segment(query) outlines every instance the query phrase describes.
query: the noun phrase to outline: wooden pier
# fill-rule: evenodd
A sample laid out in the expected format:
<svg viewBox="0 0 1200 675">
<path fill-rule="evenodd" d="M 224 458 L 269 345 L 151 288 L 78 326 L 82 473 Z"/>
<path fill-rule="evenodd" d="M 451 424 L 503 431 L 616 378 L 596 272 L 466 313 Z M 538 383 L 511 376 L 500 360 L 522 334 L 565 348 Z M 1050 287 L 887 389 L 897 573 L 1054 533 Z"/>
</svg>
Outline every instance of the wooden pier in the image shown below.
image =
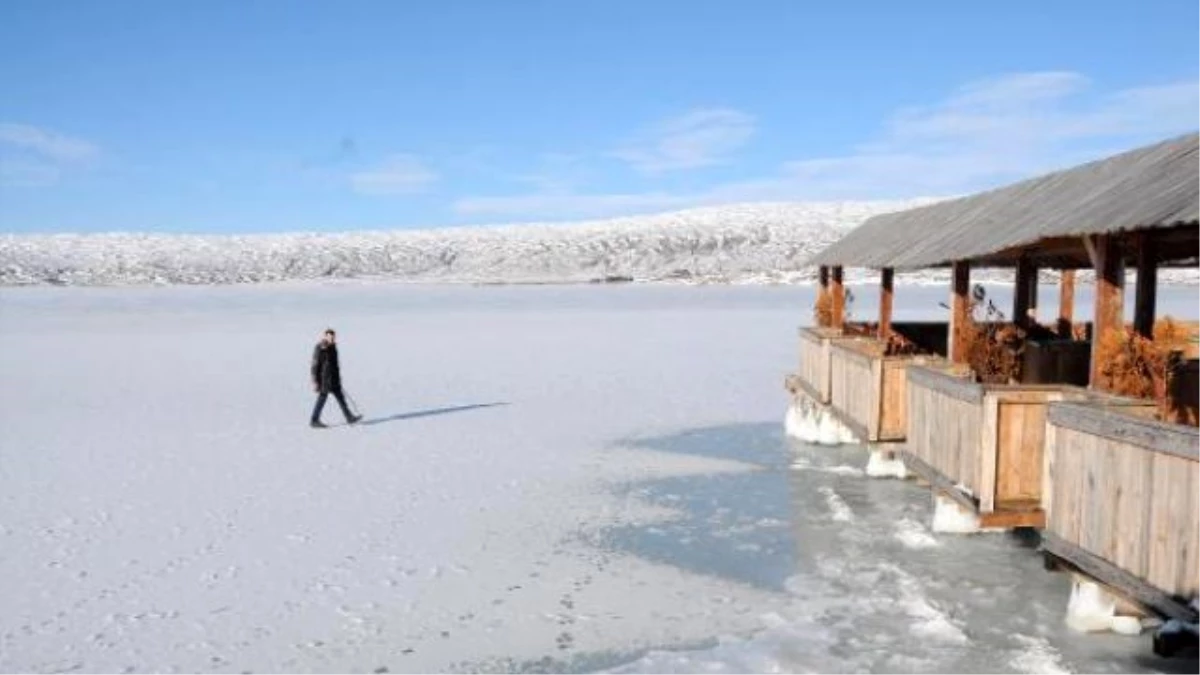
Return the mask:
<svg viewBox="0 0 1200 675">
<path fill-rule="evenodd" d="M 1156 342 L 1156 286 L 1159 267 L 1198 267 L 1200 256 L 1200 133 L 1190 135 L 984 193 L 872 218 L 809 262 L 820 267 L 819 327 L 801 331 L 801 363 L 796 385 L 867 443 L 899 443 L 907 470 L 975 516 L 982 528 L 1039 528 L 1049 558 L 1100 582 L 1113 594 L 1161 616 L 1196 622 L 1196 611 L 1188 603 L 1200 594 L 1200 466 L 1195 330 L 1180 342 L 1178 323 L 1168 323 L 1167 342 Z M 936 345 L 896 341 L 901 326 L 892 322 L 895 269 L 950 268 L 949 316 Z M 880 269 L 880 314 L 875 329 L 846 330 L 843 266 Z M 984 298 L 970 287 L 971 270 L 982 267 L 1014 269 L 1014 296 L 1011 311 L 980 316 Z M 1041 270 L 1057 270 L 1061 285 L 1058 313 L 1050 327 L 1038 324 L 1037 287 Z M 1075 269 L 1090 269 L 1097 273 L 1092 320 L 1082 331 L 1074 318 Z M 1133 321 L 1123 317 L 1126 267 L 1137 270 Z"/>
</svg>

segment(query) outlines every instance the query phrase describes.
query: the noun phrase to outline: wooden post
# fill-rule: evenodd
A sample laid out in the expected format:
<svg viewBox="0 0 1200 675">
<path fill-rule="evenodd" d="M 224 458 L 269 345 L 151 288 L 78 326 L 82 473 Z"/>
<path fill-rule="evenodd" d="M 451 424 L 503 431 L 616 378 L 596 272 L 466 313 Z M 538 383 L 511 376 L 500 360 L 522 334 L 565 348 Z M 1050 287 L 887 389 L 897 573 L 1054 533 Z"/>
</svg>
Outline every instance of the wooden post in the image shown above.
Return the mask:
<svg viewBox="0 0 1200 675">
<path fill-rule="evenodd" d="M 1019 326 L 1026 327 L 1036 322 L 1037 288 L 1037 268 L 1030 263 L 1026 258 L 1021 258 L 1017 263 L 1013 303 L 1013 312 L 1012 321 Z"/>
<path fill-rule="evenodd" d="M 818 288 L 817 307 L 825 306 L 829 301 L 829 266 L 819 266 L 818 275 L 819 284 Z M 828 316 L 823 312 L 818 315 L 819 326 L 828 328 L 829 322 Z"/>
<path fill-rule="evenodd" d="M 1098 388 L 1102 363 L 1098 357 L 1099 345 L 1106 335 L 1123 330 L 1124 286 L 1124 267 L 1120 241 L 1112 235 L 1097 235 L 1094 245 L 1096 255 L 1096 276 L 1094 324 L 1092 343 L 1091 376 L 1090 381 L 1093 388 Z"/>
<path fill-rule="evenodd" d="M 832 302 L 831 323 L 832 327 L 839 330 L 844 327 L 845 311 L 845 290 L 843 282 L 843 269 L 841 265 L 832 267 L 832 282 L 831 286 Z"/>
<path fill-rule="evenodd" d="M 1059 315 L 1058 320 L 1058 333 L 1060 338 L 1068 339 L 1072 338 L 1075 291 L 1075 270 L 1062 270 L 1060 281 Z"/>
<path fill-rule="evenodd" d="M 961 364 L 967 362 L 967 342 L 968 334 L 966 330 L 970 317 L 970 270 L 969 263 L 964 261 L 955 261 L 952 266 L 952 283 L 949 357 L 952 362 Z"/>
<path fill-rule="evenodd" d="M 1148 339 L 1153 339 L 1153 332 L 1156 310 L 1157 262 L 1154 243 L 1146 233 L 1140 233 L 1137 240 L 1137 273 L 1134 320 L 1134 328 L 1136 332 Z"/>
<path fill-rule="evenodd" d="M 882 268 L 881 275 L 881 285 L 880 310 L 878 332 L 878 338 L 886 343 L 891 333 L 891 328 L 893 309 L 894 281 L 894 268 Z"/>
</svg>

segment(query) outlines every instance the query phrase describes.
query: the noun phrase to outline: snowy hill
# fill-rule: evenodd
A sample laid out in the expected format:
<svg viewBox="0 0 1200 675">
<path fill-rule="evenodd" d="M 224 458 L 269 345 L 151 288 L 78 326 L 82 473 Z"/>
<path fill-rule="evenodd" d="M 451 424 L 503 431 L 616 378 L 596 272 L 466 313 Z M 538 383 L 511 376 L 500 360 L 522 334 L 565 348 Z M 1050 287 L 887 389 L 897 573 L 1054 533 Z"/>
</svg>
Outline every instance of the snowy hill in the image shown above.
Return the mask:
<svg viewBox="0 0 1200 675">
<path fill-rule="evenodd" d="M 811 275 L 800 266 L 807 258 L 871 216 L 929 202 L 758 203 L 701 208 L 655 215 L 577 222 L 327 234 L 287 234 L 232 236 L 165 235 L 124 233 L 85 235 L 0 235 L 0 285 L 217 284 L 331 278 L 381 277 L 424 282 L 514 283 L 684 279 L 735 282 L 787 281 Z"/>
</svg>

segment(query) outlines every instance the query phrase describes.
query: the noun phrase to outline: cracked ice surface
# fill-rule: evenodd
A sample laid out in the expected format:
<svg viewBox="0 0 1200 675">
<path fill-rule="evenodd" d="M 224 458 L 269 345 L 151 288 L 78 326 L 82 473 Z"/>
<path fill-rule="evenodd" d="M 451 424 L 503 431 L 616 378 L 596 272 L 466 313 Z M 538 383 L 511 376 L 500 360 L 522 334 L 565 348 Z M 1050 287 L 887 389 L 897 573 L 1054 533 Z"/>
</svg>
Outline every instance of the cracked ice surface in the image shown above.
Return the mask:
<svg viewBox="0 0 1200 675">
<path fill-rule="evenodd" d="M 781 373 L 794 366 L 794 327 L 811 305 L 810 289 L 726 287 L 450 288 L 365 284 L 153 289 L 6 289 L 0 292 L 0 411 L 0 578 L 5 579 L 0 617 L 0 671 L 264 672 L 656 669 L 913 670 L 1144 670 L 1145 643 L 1069 634 L 1062 621 L 1069 591 L 1065 577 L 1043 573 L 1033 553 L 998 535 L 956 539 L 928 532 L 929 495 L 907 483 L 864 479 L 865 450 L 789 445 L 779 422 Z M 339 329 L 346 385 L 372 424 L 310 431 L 307 368 L 313 339 L 327 324 Z M 942 293 L 902 288 L 911 300 L 933 304 Z M 1191 294 L 1166 291 L 1159 303 L 1192 303 Z"/>
</svg>

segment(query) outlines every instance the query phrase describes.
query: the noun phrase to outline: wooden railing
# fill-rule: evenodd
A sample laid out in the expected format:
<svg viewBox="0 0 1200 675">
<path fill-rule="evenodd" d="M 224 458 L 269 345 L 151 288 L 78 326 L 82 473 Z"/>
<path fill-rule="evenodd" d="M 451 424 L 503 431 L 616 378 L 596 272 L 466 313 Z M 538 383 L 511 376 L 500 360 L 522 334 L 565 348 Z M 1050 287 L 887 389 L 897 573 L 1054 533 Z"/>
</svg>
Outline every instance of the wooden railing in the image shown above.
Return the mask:
<svg viewBox="0 0 1200 675">
<path fill-rule="evenodd" d="M 873 338 L 835 341 L 830 347 L 831 392 L 830 406 L 841 421 L 863 440 L 871 442 L 895 442 L 904 440 L 908 430 L 907 372 L 910 366 L 922 364 L 946 364 L 939 356 L 884 356 L 884 344 Z"/>
<path fill-rule="evenodd" d="M 802 388 L 819 403 L 825 404 L 829 402 L 829 379 L 828 344 L 830 339 L 828 329 L 812 328 L 801 328 L 799 332 L 799 366 L 797 373 Z"/>
<path fill-rule="evenodd" d="M 841 341 L 831 346 L 829 357 L 830 361 L 831 381 L 830 405 L 840 420 L 863 441 L 878 441 L 879 412 L 880 406 L 879 402 L 881 379 L 879 374 L 882 357 L 882 344 L 864 339 L 852 341 Z"/>
<path fill-rule="evenodd" d="M 1170 596 L 1192 598 L 1200 589 L 1200 436 L 1195 428 L 1155 421 L 1111 406 L 1096 402 L 1051 404 L 1047 420 L 1043 502 L 1047 515 L 1045 539 L 1047 549 L 1100 579 L 1126 591 L 1145 604 L 1171 616 L 1195 621 L 1195 613 Z"/>
<path fill-rule="evenodd" d="M 909 427 L 906 451 L 941 476 L 946 484 L 956 487 L 954 496 L 980 514 L 1041 512 L 1046 486 L 1044 471 L 1046 447 L 1046 420 L 1050 404 L 1062 401 L 1104 401 L 1107 406 L 1131 411 L 1136 415 L 1153 415 L 1154 403 L 1107 396 L 1069 385 L 982 385 L 943 371 L 918 367 L 909 369 Z M 989 522 L 1038 525 L 1040 516 L 1027 519 L 997 515 Z"/>
<path fill-rule="evenodd" d="M 907 451 L 940 473 L 953 484 L 965 485 L 972 493 L 977 495 L 980 482 L 980 436 L 983 423 L 984 386 L 939 370 L 915 366 L 908 369 L 908 426 L 906 442 Z"/>
</svg>

